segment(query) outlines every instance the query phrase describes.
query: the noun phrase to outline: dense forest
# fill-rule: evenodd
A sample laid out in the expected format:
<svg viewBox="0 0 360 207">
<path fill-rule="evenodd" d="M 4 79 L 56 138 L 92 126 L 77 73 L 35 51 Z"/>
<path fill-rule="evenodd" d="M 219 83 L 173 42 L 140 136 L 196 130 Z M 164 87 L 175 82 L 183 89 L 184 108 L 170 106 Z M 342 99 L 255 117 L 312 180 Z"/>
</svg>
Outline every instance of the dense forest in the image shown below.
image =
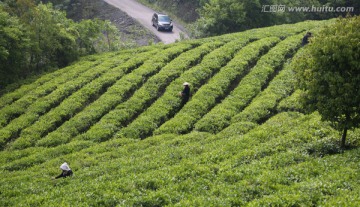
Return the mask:
<svg viewBox="0 0 360 207">
<path fill-rule="evenodd" d="M 227 33 L 243 31 L 249 29 L 274 25 L 288 23 L 294 23 L 306 20 L 323 20 L 341 16 L 352 15 L 359 15 L 360 1 L 356 0 L 267 0 L 176 0 L 172 1 L 164 0 L 139 0 L 149 5 L 153 5 L 171 13 L 177 16 L 186 22 L 191 23 L 190 27 L 192 32 L 192 36 L 197 37 L 213 36 Z M 328 7 L 334 8 L 343 7 L 350 7 L 355 8 L 350 12 L 325 12 Z M 316 8 L 315 11 L 310 11 L 306 12 L 300 11 L 290 11 L 289 8 L 302 7 Z M 277 10 L 278 5 L 286 10 Z"/>
<path fill-rule="evenodd" d="M 0 4 L 0 82 L 2 86 L 12 82 L 17 79 L 36 73 L 50 69 L 63 67 L 82 56 L 101 52 L 118 50 L 121 45 L 120 42 L 117 28 L 108 21 L 104 21 L 96 19 L 92 20 L 84 20 L 77 22 L 67 18 L 65 12 L 56 9 L 50 4 L 37 3 L 33 0 L 7 0 Z"/>
</svg>

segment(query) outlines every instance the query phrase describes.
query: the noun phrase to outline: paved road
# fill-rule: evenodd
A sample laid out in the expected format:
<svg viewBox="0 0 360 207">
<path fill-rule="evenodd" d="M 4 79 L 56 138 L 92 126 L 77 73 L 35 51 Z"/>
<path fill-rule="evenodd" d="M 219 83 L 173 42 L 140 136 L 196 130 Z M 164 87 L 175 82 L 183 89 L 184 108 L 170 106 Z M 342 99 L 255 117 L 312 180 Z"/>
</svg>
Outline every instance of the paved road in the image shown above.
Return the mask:
<svg viewBox="0 0 360 207">
<path fill-rule="evenodd" d="M 172 43 L 176 41 L 174 40 L 180 39 L 180 33 L 187 34 L 182 30 L 180 29 L 178 25 L 174 22 L 173 23 L 173 30 L 172 32 L 164 31 L 157 31 L 155 27 L 152 26 L 151 20 L 152 16 L 155 11 L 139 3 L 135 0 L 103 0 L 106 2 L 116 7 L 125 12 L 130 16 L 135 19 L 146 28 L 148 29 L 156 35 L 160 40 L 166 44 Z"/>
</svg>

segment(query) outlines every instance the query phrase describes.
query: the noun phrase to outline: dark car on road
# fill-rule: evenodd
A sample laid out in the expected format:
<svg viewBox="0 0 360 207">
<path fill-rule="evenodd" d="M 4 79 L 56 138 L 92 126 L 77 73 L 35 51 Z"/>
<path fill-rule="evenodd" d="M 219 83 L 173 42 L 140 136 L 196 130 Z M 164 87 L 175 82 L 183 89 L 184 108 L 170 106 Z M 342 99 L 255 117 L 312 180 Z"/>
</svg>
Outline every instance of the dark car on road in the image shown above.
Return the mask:
<svg viewBox="0 0 360 207">
<path fill-rule="evenodd" d="M 168 15 L 164 14 L 154 13 L 152 17 L 152 25 L 155 26 L 158 31 L 163 30 L 171 31 L 173 30 L 173 26 L 171 18 Z"/>
</svg>

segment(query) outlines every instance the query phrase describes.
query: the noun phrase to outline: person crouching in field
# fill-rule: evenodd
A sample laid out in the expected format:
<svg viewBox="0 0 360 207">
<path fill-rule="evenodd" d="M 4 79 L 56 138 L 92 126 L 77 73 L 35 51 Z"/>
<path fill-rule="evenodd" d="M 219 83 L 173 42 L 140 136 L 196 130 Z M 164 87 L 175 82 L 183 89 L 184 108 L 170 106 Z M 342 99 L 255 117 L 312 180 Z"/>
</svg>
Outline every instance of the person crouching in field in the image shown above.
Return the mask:
<svg viewBox="0 0 360 207">
<path fill-rule="evenodd" d="M 181 104 L 182 106 L 189 100 L 190 96 L 190 84 L 188 82 L 184 82 L 183 84 L 184 88 L 182 92 L 179 93 L 179 94 L 182 98 L 182 104 Z"/>
<path fill-rule="evenodd" d="M 62 171 L 62 173 L 58 176 L 54 178 L 57 179 L 62 177 L 65 178 L 65 177 L 72 176 L 73 174 L 73 173 L 69 166 L 65 161 L 60 167 L 60 168 Z"/>
<path fill-rule="evenodd" d="M 309 39 L 312 37 L 312 33 L 311 32 L 307 32 L 305 36 L 303 37 L 302 42 L 302 46 L 304 46 L 309 43 Z"/>
</svg>

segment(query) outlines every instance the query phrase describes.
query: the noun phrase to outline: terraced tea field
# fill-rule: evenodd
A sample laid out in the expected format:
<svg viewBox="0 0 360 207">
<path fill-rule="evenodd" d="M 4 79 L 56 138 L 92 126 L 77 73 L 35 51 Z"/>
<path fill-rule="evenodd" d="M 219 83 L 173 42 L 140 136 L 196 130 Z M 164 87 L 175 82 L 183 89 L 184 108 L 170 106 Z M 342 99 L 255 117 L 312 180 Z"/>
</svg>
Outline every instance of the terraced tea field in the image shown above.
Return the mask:
<svg viewBox="0 0 360 207">
<path fill-rule="evenodd" d="M 70 66 L 44 75 L 17 88 L 9 90 L 0 97 L 0 155 L 1 173 L 0 206 L 360 206 L 360 187 L 358 130 L 349 132 L 348 139 L 353 148 L 343 151 L 338 146 L 339 133 L 321 120 L 319 113 L 305 114 L 297 100 L 302 92 L 295 90 L 294 60 L 306 52 L 306 47 L 301 47 L 301 39 L 308 30 L 315 34 L 325 25 L 333 23 L 332 21 L 313 21 L 249 30 L 244 32 L 197 40 L 189 40 L 168 45 L 156 45 L 86 57 Z M 51 179 L 60 173 L 59 166 L 66 161 L 74 171 L 74 177 L 62 179 Z M 182 89 L 183 81 L 191 84 L 191 98 L 184 106 L 178 94 Z"/>
</svg>

